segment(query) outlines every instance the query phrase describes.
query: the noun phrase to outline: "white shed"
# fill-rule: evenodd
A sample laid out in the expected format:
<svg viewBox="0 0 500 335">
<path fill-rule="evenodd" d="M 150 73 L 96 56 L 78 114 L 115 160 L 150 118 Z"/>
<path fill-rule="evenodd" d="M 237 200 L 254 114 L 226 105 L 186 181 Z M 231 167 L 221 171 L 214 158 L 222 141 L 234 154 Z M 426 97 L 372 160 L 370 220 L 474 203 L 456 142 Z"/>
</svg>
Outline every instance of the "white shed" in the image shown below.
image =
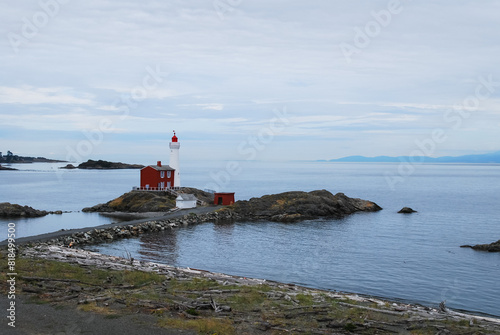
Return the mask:
<svg viewBox="0 0 500 335">
<path fill-rule="evenodd" d="M 197 205 L 197 201 L 198 199 L 192 194 L 188 194 L 180 193 L 176 199 L 176 207 L 181 208 L 179 209 L 191 208 L 195 208 Z"/>
</svg>

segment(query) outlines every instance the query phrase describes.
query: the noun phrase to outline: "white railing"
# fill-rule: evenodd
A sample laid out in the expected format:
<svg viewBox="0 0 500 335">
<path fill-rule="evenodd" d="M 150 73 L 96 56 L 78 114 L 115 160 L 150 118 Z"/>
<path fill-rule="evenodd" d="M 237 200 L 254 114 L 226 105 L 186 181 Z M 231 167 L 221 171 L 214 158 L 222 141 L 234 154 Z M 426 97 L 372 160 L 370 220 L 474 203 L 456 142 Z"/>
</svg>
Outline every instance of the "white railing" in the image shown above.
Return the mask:
<svg viewBox="0 0 500 335">
<path fill-rule="evenodd" d="M 180 187 L 166 187 L 162 188 L 156 187 L 133 187 L 132 190 L 135 191 L 149 191 L 168 192 L 174 194 L 174 193 L 177 194 L 178 193 L 177 191 L 183 189 Z"/>
</svg>

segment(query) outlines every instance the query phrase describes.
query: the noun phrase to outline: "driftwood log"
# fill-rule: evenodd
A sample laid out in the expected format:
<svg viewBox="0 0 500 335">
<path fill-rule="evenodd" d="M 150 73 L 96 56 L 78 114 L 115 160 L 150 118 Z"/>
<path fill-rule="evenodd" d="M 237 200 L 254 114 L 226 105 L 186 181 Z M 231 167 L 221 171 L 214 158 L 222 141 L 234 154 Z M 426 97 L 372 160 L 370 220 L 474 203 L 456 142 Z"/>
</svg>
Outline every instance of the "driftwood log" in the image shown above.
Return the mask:
<svg viewBox="0 0 500 335">
<path fill-rule="evenodd" d="M 175 279 L 181 281 L 196 278 L 204 278 L 216 281 L 222 285 L 231 285 L 254 286 L 266 284 L 273 290 L 266 292 L 267 298 L 279 297 L 292 302 L 297 301 L 297 295 L 306 293 L 315 296 L 323 295 L 333 299 L 346 300 L 351 302 L 375 304 L 378 308 L 349 303 L 340 301 L 338 305 L 355 308 L 401 317 L 406 314 L 409 320 L 436 320 L 440 319 L 473 320 L 479 320 L 499 325 L 500 319 L 483 316 L 465 314 L 453 311 L 443 305 L 439 308 L 434 308 L 393 302 L 389 303 L 385 301 L 371 297 L 365 297 L 354 294 L 315 290 L 291 284 L 286 284 L 258 279 L 234 276 L 194 269 L 177 267 L 150 262 L 144 262 L 82 250 L 50 245 L 37 245 L 39 246 L 23 249 L 23 256 L 54 260 L 113 270 L 135 270 L 158 273 L 168 279 Z M 206 302 L 175 296 L 170 297 L 184 310 L 191 308 L 203 309 L 208 308 L 220 313 L 230 311 L 230 306 L 220 306 L 212 296 L 219 294 L 238 294 L 238 288 L 228 290 L 210 290 L 203 292 L 210 296 L 210 300 Z M 87 285 L 78 281 L 59 279 L 32 277 L 24 277 L 28 281 L 56 281 Z M 282 306 L 292 318 L 294 314 L 310 312 L 303 310 L 304 306 L 289 306 Z M 325 306 L 319 305 L 308 306 L 321 319 Z M 83 299 L 79 303 L 85 303 L 108 300 L 108 296 L 92 297 L 87 301 Z M 144 305 L 151 307 L 163 305 L 159 302 L 144 301 Z M 268 325 L 263 324 L 262 328 L 277 329 L 274 325 Z"/>
</svg>

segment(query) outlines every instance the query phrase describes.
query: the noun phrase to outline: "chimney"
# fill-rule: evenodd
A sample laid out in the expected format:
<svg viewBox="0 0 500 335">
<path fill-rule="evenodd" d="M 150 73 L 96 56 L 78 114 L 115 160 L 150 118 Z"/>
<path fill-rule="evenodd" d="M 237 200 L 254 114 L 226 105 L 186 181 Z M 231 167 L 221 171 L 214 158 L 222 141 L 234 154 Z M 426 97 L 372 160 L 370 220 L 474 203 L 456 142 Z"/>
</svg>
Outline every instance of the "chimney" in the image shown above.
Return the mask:
<svg viewBox="0 0 500 335">
<path fill-rule="evenodd" d="M 163 166 L 161 164 L 161 161 L 157 161 L 157 166 L 159 167 Z"/>
</svg>

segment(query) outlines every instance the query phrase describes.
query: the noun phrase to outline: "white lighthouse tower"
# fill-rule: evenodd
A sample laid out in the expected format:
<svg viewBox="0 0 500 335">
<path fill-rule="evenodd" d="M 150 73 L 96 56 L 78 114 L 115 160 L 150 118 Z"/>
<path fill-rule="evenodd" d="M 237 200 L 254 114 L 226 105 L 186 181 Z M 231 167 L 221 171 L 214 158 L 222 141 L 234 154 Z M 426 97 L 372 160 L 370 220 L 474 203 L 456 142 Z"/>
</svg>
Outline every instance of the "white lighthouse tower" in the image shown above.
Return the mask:
<svg viewBox="0 0 500 335">
<path fill-rule="evenodd" d="M 170 144 L 169 143 L 170 149 L 170 159 L 169 166 L 174 169 L 175 169 L 174 174 L 174 187 L 181 187 L 180 178 L 180 174 L 179 153 L 180 143 L 178 142 L 178 138 L 177 138 L 174 130 L 174 135 Z"/>
</svg>

